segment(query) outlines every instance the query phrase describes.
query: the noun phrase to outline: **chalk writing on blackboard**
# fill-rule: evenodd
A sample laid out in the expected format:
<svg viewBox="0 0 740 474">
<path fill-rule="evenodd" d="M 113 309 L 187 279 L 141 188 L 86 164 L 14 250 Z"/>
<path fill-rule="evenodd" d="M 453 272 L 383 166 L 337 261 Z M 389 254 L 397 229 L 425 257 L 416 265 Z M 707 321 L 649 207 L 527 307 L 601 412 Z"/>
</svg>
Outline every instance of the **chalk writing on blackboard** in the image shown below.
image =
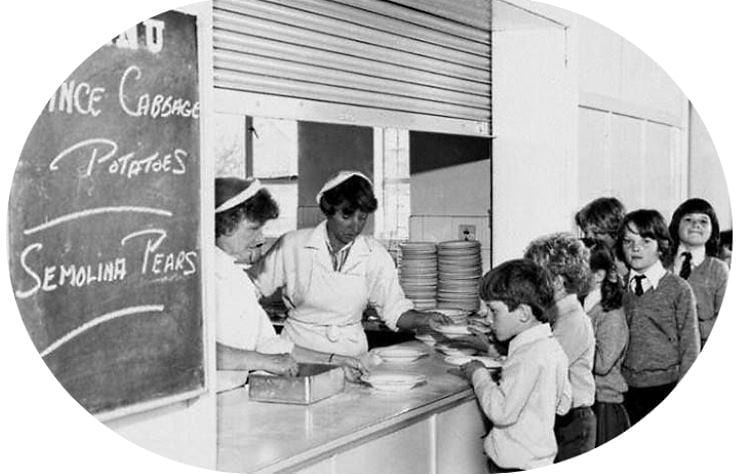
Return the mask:
<svg viewBox="0 0 740 474">
<path fill-rule="evenodd" d="M 14 177 L 10 209 L 10 256 L 11 278 L 20 312 L 35 346 L 58 380 L 76 400 L 93 413 L 101 414 L 162 400 L 192 397 L 205 390 L 203 324 L 200 270 L 200 138 L 200 112 L 195 17 L 177 12 L 168 12 L 145 21 L 117 36 L 80 65 L 52 94 L 27 139 Z"/>
</svg>

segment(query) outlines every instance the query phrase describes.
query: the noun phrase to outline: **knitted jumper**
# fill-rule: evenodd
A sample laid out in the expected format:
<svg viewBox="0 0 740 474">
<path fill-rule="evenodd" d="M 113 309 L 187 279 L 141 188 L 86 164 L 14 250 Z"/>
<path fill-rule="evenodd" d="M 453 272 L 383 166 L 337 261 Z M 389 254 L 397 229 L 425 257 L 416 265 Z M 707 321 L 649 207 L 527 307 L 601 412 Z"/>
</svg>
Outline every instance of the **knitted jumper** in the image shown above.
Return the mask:
<svg viewBox="0 0 740 474">
<path fill-rule="evenodd" d="M 587 312 L 594 326 L 595 342 L 595 356 L 593 369 L 596 387 L 596 401 L 607 403 L 621 403 L 624 399 L 623 394 L 628 388 L 621 371 L 622 364 L 628 344 L 628 328 L 623 308 L 619 308 L 606 312 L 600 303 Z"/>
<path fill-rule="evenodd" d="M 687 280 L 693 290 L 697 304 L 697 313 L 702 347 L 709 335 L 716 320 L 725 292 L 729 275 L 729 269 L 723 261 L 713 257 L 706 257 L 703 262 L 693 269 Z"/>
<path fill-rule="evenodd" d="M 647 387 L 663 385 L 678 381 L 686 372 L 697 357 L 699 350 L 699 336 L 695 297 L 688 283 L 678 276 L 667 272 L 658 282 L 657 288 L 650 288 L 641 297 L 628 290 L 624 297 L 624 307 L 629 329 L 629 343 L 622 369 L 622 373 L 628 385 L 636 387 Z"/>
</svg>

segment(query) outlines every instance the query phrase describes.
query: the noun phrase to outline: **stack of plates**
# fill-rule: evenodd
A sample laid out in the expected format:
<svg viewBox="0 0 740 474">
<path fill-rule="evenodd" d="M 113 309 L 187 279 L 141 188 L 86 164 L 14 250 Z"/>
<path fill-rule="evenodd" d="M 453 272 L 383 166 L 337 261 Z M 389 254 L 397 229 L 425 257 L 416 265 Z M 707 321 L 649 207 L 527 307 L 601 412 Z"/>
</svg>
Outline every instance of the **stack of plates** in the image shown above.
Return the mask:
<svg viewBox="0 0 740 474">
<path fill-rule="evenodd" d="M 438 306 L 442 308 L 457 308 L 469 311 L 475 311 L 479 310 L 478 283 L 482 273 L 480 242 L 460 240 L 443 242 L 438 244 L 438 273 L 437 296 Z"/>
<path fill-rule="evenodd" d="M 432 242 L 405 242 L 400 244 L 401 254 L 401 262 L 399 268 L 399 278 L 406 297 L 414 303 L 416 309 L 421 310 L 430 309 L 436 307 L 437 284 L 437 261 L 436 257 L 437 251 L 436 244 Z"/>
</svg>

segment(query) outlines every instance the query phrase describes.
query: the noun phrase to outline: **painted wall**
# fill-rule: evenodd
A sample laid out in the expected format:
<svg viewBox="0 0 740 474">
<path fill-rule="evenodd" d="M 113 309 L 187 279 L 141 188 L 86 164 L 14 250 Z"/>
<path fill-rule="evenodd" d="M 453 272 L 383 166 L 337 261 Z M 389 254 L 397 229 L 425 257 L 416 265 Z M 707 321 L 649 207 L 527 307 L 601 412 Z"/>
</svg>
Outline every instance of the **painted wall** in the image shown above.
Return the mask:
<svg viewBox="0 0 740 474">
<path fill-rule="evenodd" d="M 579 181 L 579 207 L 599 196 L 614 196 L 622 200 L 628 210 L 647 207 L 657 209 L 668 219 L 677 205 L 686 197 L 688 151 L 686 138 L 688 131 L 688 102 L 679 88 L 663 69 L 636 47 L 610 30 L 582 17 L 575 17 L 574 27 L 577 36 L 579 108 L 579 170 L 582 177 Z"/>
<path fill-rule="evenodd" d="M 576 230 L 573 218 L 577 210 L 596 197 L 607 195 L 619 197 L 628 208 L 649 207 L 659 209 L 668 220 L 676 206 L 689 196 L 701 196 L 711 200 L 719 212 L 723 229 L 730 226 L 729 200 L 722 170 L 707 131 L 679 88 L 663 69 L 632 44 L 613 32 L 591 21 L 568 12 L 522 0 L 493 2 L 493 181 L 493 263 L 521 256 L 522 250 L 533 237 L 555 231 Z"/>
<path fill-rule="evenodd" d="M 715 209 L 722 230 L 732 229 L 732 218 L 726 179 L 716 150 L 711 138 L 710 134 L 696 109 L 692 107 L 690 115 L 690 141 L 689 178 L 689 197 L 701 197 L 708 200 Z"/>
<path fill-rule="evenodd" d="M 577 118 L 575 76 L 571 51 L 572 43 L 562 26 L 533 17 L 528 27 L 494 30 L 493 72 L 493 90 L 494 130 L 492 171 L 493 233 L 493 265 L 512 258 L 520 258 L 528 242 L 540 235 L 570 228 L 571 210 L 575 207 L 577 175 L 574 162 Z M 496 10 L 494 10 L 494 27 L 496 27 Z"/>
<path fill-rule="evenodd" d="M 487 138 L 416 132 L 411 131 L 410 136 L 410 202 L 411 210 L 409 225 L 411 239 L 440 242 L 461 239 L 460 226 L 475 226 L 472 238 L 481 242 L 481 256 L 485 271 L 490 266 L 490 235 L 489 220 L 491 176 L 490 154 L 491 140 Z"/>
</svg>

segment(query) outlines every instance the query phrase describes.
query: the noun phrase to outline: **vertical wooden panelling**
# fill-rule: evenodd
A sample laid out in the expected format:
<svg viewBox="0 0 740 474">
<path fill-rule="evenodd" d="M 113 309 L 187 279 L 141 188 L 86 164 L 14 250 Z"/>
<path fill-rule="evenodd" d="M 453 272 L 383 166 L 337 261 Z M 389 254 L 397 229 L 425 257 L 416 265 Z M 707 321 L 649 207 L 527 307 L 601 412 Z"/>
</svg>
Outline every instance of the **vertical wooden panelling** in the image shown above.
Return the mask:
<svg viewBox="0 0 740 474">
<path fill-rule="evenodd" d="M 681 129 L 677 127 L 601 110 L 594 110 L 581 107 L 579 117 L 579 172 L 584 178 L 579 181 L 579 204 L 584 205 L 592 199 L 602 196 L 614 196 L 620 199 L 628 209 L 647 208 L 658 209 L 669 220 L 672 209 L 681 201 L 682 166 L 680 145 Z"/>
</svg>

